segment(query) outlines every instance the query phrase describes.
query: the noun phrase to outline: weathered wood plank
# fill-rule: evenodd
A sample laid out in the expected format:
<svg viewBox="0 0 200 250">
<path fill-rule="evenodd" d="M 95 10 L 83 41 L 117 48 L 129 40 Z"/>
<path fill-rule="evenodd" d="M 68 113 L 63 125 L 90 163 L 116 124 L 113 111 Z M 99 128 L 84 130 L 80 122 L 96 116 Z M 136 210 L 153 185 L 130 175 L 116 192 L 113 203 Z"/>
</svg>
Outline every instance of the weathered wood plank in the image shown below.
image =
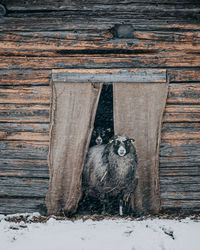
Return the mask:
<svg viewBox="0 0 200 250">
<path fill-rule="evenodd" d="M 48 145 L 49 143 L 45 141 L 42 142 L 38 141 L 27 141 L 21 140 L 23 141 L 1 141 L 0 146 L 0 158 L 3 159 L 24 159 L 47 160 L 48 150 Z"/>
<path fill-rule="evenodd" d="M 189 140 L 193 139 L 197 139 L 200 138 L 200 133 L 199 129 L 198 131 L 191 131 L 188 129 L 184 130 L 186 131 L 174 131 L 174 129 L 172 133 L 172 131 L 168 131 L 164 134 L 162 135 L 162 139 L 171 140 L 184 140 L 189 139 Z"/>
<path fill-rule="evenodd" d="M 200 202 L 200 192 L 179 192 L 174 191 L 170 192 L 162 192 L 161 194 L 161 198 L 164 199 L 181 200 L 199 200 Z"/>
<path fill-rule="evenodd" d="M 40 25 L 38 25 L 38 16 L 34 17 L 32 15 L 26 18 L 24 14 L 22 19 L 20 13 L 18 18 L 12 16 L 1 18 L 0 23 L 0 31 L 8 32 L 8 30 L 13 32 L 20 31 L 29 32 L 52 31 L 56 31 L 77 30 L 109 30 L 113 28 L 116 24 L 120 24 L 124 21 L 124 23 L 133 24 L 134 30 L 147 31 L 193 31 L 199 31 L 200 29 L 199 23 L 191 22 L 184 22 L 184 24 L 178 21 L 177 19 L 172 22 L 169 19 L 169 14 L 166 19 L 167 20 L 162 19 L 162 23 L 160 19 L 153 19 L 146 21 L 149 18 L 145 15 L 142 20 L 135 16 L 126 21 L 126 20 L 120 21 L 118 13 L 118 19 L 110 17 L 107 21 L 104 16 L 101 20 L 89 21 L 87 16 L 81 18 L 81 15 L 79 13 L 79 17 L 77 20 L 77 15 L 71 15 L 67 16 L 66 13 L 62 17 L 58 16 L 50 18 L 50 16 L 46 17 L 42 16 L 39 18 L 40 22 Z"/>
<path fill-rule="evenodd" d="M 185 176 L 162 176 L 162 178 L 160 180 L 161 186 L 165 186 L 167 187 L 173 185 L 177 185 L 175 184 L 179 185 L 182 184 L 186 185 L 187 184 L 188 186 L 194 184 L 198 184 L 199 186 L 199 192 L 200 190 L 200 175 L 198 176 L 190 176 L 189 173 L 187 177 Z"/>
<path fill-rule="evenodd" d="M 170 84 L 169 89 L 167 101 L 167 103 L 174 104 L 174 103 L 178 104 L 185 103 L 199 104 L 200 102 L 200 83 L 189 83 L 185 84 Z"/>
<path fill-rule="evenodd" d="M 200 165 L 192 166 L 175 166 L 171 167 L 160 165 L 159 170 L 159 174 L 161 179 L 164 176 L 189 176 L 187 175 L 193 176 L 200 175 Z"/>
<path fill-rule="evenodd" d="M 30 178 L 36 177 L 34 178 L 49 178 L 49 172 L 47 160 L 39 160 L 35 159 L 31 160 L 27 159 L 12 159 L 8 158 L 10 159 L 0 159 L 0 176 L 11 176 L 17 177 L 15 176 Z"/>
<path fill-rule="evenodd" d="M 69 69 L 67 70 L 52 70 L 52 80 L 55 82 L 89 82 L 87 81 L 94 82 L 102 82 L 106 83 L 119 82 L 150 82 L 148 83 L 154 82 L 152 83 L 159 82 L 166 82 L 166 70 L 154 69 L 115 69 L 105 70 L 95 69 L 97 70 L 91 69 Z"/>
<path fill-rule="evenodd" d="M 45 203 L 44 198 L 39 198 L 37 197 L 36 199 L 32 198 L 15 198 L 9 197 L 11 198 L 0 198 L 0 214 L 8 214 L 23 213 L 27 213 L 38 212 L 40 211 L 38 207 L 42 204 L 44 205 Z"/>
<path fill-rule="evenodd" d="M 163 122 L 199 122 L 200 120 L 200 105 L 167 105 L 164 112 L 163 118 Z"/>
<path fill-rule="evenodd" d="M 194 123 L 190 122 L 192 123 L 163 123 L 161 136 L 162 134 L 162 139 L 172 139 L 170 140 L 177 139 L 199 139 L 200 137 L 200 123 Z"/>
<path fill-rule="evenodd" d="M 169 156 L 163 157 L 165 156 L 160 157 L 159 161 L 160 163 L 160 167 L 166 167 L 183 166 L 195 166 L 200 164 L 200 158 L 198 157 L 196 157 L 189 155 L 190 156 L 186 155 L 188 156 L 171 157 L 167 157 Z"/>
<path fill-rule="evenodd" d="M 160 32 L 150 31 L 152 32 L 132 31 L 131 38 L 116 38 L 111 30 L 75 30 L 74 32 L 70 30 L 71 31 L 53 32 L 49 32 L 45 31 L 41 32 L 16 32 L 8 33 L 4 32 L 0 34 L 0 55 L 11 55 L 44 56 L 46 55 L 51 56 L 58 56 L 63 53 L 72 53 L 72 50 L 87 50 L 98 49 L 111 50 L 122 49 L 131 51 L 135 54 L 140 53 L 150 53 L 153 51 L 157 53 L 160 51 L 167 51 L 171 53 L 180 52 L 197 53 L 200 48 L 200 32 Z"/>
<path fill-rule="evenodd" d="M 33 69 L 25 70 L 12 70 L 6 69 L 2 70 L 1 68 L 0 73 L 0 85 L 42 85 L 46 85 L 50 84 L 51 72 L 50 70 L 31 70 Z"/>
<path fill-rule="evenodd" d="M 91 24 L 95 22 L 99 23 L 103 22 L 108 23 L 112 22 L 113 24 L 126 22 L 134 24 L 138 23 L 147 24 L 144 20 L 148 20 L 148 24 L 157 24 L 162 21 L 162 24 L 172 24 L 176 23 L 181 24 L 199 24 L 199 12 L 198 8 L 189 11 L 185 10 L 180 10 L 175 11 L 169 10 L 164 11 L 160 10 L 155 12 L 152 8 L 148 10 L 146 8 L 146 12 L 142 12 L 143 10 L 141 7 L 140 10 L 130 11 L 116 12 L 112 12 L 98 11 L 98 14 L 93 11 L 81 11 L 80 9 L 77 16 L 77 11 L 61 11 L 51 12 L 51 15 L 49 15 L 49 12 L 26 12 L 20 13 L 22 12 L 18 12 L 9 13 L 8 17 L 0 18 L 6 20 L 7 18 L 16 17 L 16 19 L 23 16 L 24 19 L 26 17 L 31 19 L 30 21 L 30 25 L 37 24 L 34 21 L 33 17 L 40 19 L 46 18 L 51 19 L 48 17 L 54 18 L 61 19 L 61 25 L 64 21 L 65 25 L 66 23 L 79 22 L 84 21 L 85 24 L 89 22 Z"/>
<path fill-rule="evenodd" d="M 163 192 L 175 192 L 173 191 L 178 192 L 200 192 L 200 187 L 199 183 L 191 182 L 189 183 L 186 181 L 182 183 L 174 183 L 174 181 L 170 181 L 168 185 L 165 180 L 164 182 L 161 178 L 160 180 L 160 190 L 161 194 Z"/>
<path fill-rule="evenodd" d="M 177 200 L 167 199 L 163 199 L 162 201 L 162 205 L 161 205 L 163 209 L 168 209 L 173 208 L 190 209 L 194 211 L 194 209 L 200 208 L 200 201 L 198 200 Z"/>
<path fill-rule="evenodd" d="M 61 30 L 66 31 L 66 29 L 74 30 L 77 25 L 83 29 L 87 29 L 87 27 L 96 27 L 98 28 L 107 26 L 107 27 L 111 28 L 116 24 L 127 23 L 132 24 L 135 30 L 141 29 L 146 30 L 150 29 L 154 31 L 160 29 L 166 28 L 179 29 L 199 29 L 199 8 L 194 7 L 199 4 L 186 3 L 182 4 L 178 4 L 174 3 L 170 5 L 158 3 L 148 3 L 146 2 L 142 4 L 141 2 L 133 3 L 129 2 L 117 4 L 111 3 L 102 4 L 89 3 L 90 8 L 87 10 L 88 3 L 79 1 L 75 4 L 75 10 L 71 11 L 72 2 L 67 1 L 60 6 L 55 3 L 48 5 L 42 4 L 43 8 L 49 8 L 46 6 L 51 6 L 51 11 L 53 7 L 57 10 L 50 13 L 47 11 L 42 11 L 41 4 L 36 5 L 32 3 L 26 5 L 22 4 L 21 6 L 25 11 L 17 13 L 16 11 L 9 13 L 8 17 L 1 18 L 0 23 L 1 23 L 0 28 L 5 31 L 22 30 L 32 31 L 35 30 Z M 31 8 L 33 4 L 38 11 L 28 12 L 27 8 Z M 15 9 L 15 4 L 9 4 L 9 9 L 12 5 Z M 38 18 L 40 21 L 40 25 L 38 25 Z M 98 11 L 94 11 L 96 7 Z M 61 11 L 67 9 L 67 11 Z"/>
<path fill-rule="evenodd" d="M 49 132 L 50 124 L 48 123 L 28 123 L 20 122 L 21 120 L 21 118 L 19 122 L 9 122 L 8 123 L 9 119 L 6 119 L 6 122 L 0 122 L 0 133 L 3 132 L 7 132 L 8 134 L 18 132 L 28 132 L 37 133 L 41 133 L 45 135 L 46 133 L 48 136 Z M 40 122 L 41 122 L 41 119 L 37 121 Z M 0 113 L 1 115 L 1 111 Z"/>
<path fill-rule="evenodd" d="M 42 133 L 24 132 L 10 132 L 0 131 L 0 141 L 4 140 L 11 141 L 15 140 L 20 141 L 37 141 L 41 142 L 45 141 L 48 142 L 49 140 L 49 135 L 45 133 L 46 134 Z"/>
<path fill-rule="evenodd" d="M 41 104 L 43 105 L 31 104 L 27 104 L 26 98 L 25 100 L 20 98 L 19 99 L 15 98 L 15 101 L 17 101 L 24 104 L 1 104 L 0 107 L 0 122 L 34 122 L 47 123 L 50 121 L 49 114 L 50 110 L 50 106 L 47 104 L 48 105 Z M 6 93 L 7 97 L 13 96 L 13 92 L 12 94 L 8 93 Z M 8 101 L 3 96 L 4 101 Z M 4 126 L 2 127 L 5 127 L 5 123 Z M 1 132 L 1 127 L 0 130 Z"/>
<path fill-rule="evenodd" d="M 166 0 L 161 2 L 156 0 L 149 2 L 143 0 L 138 2 L 126 1 L 106 1 L 108 0 L 100 1 L 65 1 L 61 0 L 53 1 L 48 1 L 46 0 L 42 2 L 38 0 L 33 2 L 29 0 L 25 4 L 16 0 L 11 2 L 7 0 L 3 2 L 9 10 L 16 11 L 25 11 L 38 10 L 42 11 L 47 10 L 76 10 L 80 11 L 80 7 L 84 10 L 103 11 L 133 11 L 135 10 L 143 12 L 150 11 L 156 11 L 154 12 L 162 11 L 170 9 L 172 11 L 180 10 L 184 9 L 189 11 L 191 9 L 199 6 L 197 2 L 191 1 L 192 2 L 182 0 L 176 1 Z"/>
<path fill-rule="evenodd" d="M 164 113 L 163 121 L 166 122 L 191 122 L 189 121 L 194 122 L 199 122 L 200 120 L 200 115 L 199 111 L 198 113 L 193 112 L 193 113 L 189 114 L 191 113 Z"/>
<path fill-rule="evenodd" d="M 34 198 L 38 197 L 42 198 L 45 197 L 48 187 L 48 179 L 40 178 L 24 178 L 10 177 L 6 177 L 0 176 L 0 197 L 10 196 L 21 197 L 30 197 Z M 14 189 L 13 187 L 14 184 Z"/>
<path fill-rule="evenodd" d="M 168 69 L 168 74 L 170 83 L 171 82 L 200 82 L 200 70 L 198 69 L 188 70 L 190 69 Z"/>
<path fill-rule="evenodd" d="M 0 103 L 6 103 L 10 104 L 12 103 L 25 104 L 29 104 L 33 103 L 38 104 L 50 104 L 50 102 L 51 90 L 49 86 L 41 86 L 29 87 L 19 86 L 11 87 L 7 86 L 5 89 L 5 87 L 0 89 Z"/>
<path fill-rule="evenodd" d="M 13 69 L 30 69 L 28 68 L 37 69 L 47 69 L 58 68 L 62 69 L 69 68 L 135 68 L 142 67 L 146 68 L 159 67 L 199 67 L 200 56 L 198 53 L 184 54 L 184 52 L 171 54 L 166 51 L 166 52 L 155 53 L 155 52 L 145 54 L 112 54 L 112 50 L 109 55 L 109 52 L 103 56 L 101 55 L 88 55 L 78 54 L 69 56 L 53 57 L 27 57 L 21 56 L 13 57 L 1 56 L 0 66 L 3 70 L 8 68 Z"/>
<path fill-rule="evenodd" d="M 161 142 L 160 149 L 160 157 L 180 157 L 193 156 L 194 158 L 198 158 L 200 154 L 200 149 L 199 145 L 200 143 L 200 139 L 196 139 L 190 140 L 189 139 L 185 140 L 176 139 L 172 140 L 163 139 Z"/>
</svg>

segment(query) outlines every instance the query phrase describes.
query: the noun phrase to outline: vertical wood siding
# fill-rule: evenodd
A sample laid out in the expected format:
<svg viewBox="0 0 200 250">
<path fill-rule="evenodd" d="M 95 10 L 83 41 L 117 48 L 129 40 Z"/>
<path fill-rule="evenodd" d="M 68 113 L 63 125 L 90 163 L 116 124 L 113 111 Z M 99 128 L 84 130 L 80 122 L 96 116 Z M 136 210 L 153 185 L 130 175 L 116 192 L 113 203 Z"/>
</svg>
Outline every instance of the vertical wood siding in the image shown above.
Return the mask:
<svg viewBox="0 0 200 250">
<path fill-rule="evenodd" d="M 134 1 L 71 1 L 26 1 L 27 5 L 22 1 L 13 1 L 3 0 L 2 3 L 6 5 L 8 11 L 6 16 L 0 18 L 0 213 L 8 213 L 37 211 L 37 206 L 43 202 L 48 188 L 48 172 L 47 159 L 49 139 L 50 82 L 52 69 L 77 68 L 97 68 L 101 69 L 112 68 L 153 68 L 166 69 L 170 84 L 167 102 L 163 119 L 162 138 L 160 152 L 160 184 L 163 209 L 172 208 L 200 208 L 200 159 L 199 155 L 200 129 L 200 35 L 199 14 L 200 4 L 196 1 L 174 0 Z M 131 37 L 117 29 L 121 23 L 131 25 L 132 32 Z"/>
</svg>

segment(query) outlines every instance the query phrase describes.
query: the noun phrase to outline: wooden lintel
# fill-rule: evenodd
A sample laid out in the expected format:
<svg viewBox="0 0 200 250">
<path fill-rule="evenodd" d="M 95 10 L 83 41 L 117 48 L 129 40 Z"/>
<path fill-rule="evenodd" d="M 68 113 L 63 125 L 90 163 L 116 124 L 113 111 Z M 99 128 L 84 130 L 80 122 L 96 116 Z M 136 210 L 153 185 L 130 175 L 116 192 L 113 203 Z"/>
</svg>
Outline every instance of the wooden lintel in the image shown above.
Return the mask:
<svg viewBox="0 0 200 250">
<path fill-rule="evenodd" d="M 142 82 L 153 83 L 157 82 L 159 83 L 166 82 L 166 70 L 164 69 L 66 69 L 64 70 L 52 70 L 52 80 L 55 82 L 71 82 L 69 83 L 76 82 L 101 82 L 105 83 L 120 82 Z"/>
</svg>

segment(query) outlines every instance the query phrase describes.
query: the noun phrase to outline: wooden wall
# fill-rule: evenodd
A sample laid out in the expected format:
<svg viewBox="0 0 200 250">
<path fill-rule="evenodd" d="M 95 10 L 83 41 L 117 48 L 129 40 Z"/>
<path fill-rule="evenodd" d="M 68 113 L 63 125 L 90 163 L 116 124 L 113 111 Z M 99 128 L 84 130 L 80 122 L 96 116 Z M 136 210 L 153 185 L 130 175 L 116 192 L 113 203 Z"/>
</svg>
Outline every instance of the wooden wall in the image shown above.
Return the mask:
<svg viewBox="0 0 200 250">
<path fill-rule="evenodd" d="M 167 73 L 170 84 L 162 131 L 162 141 L 160 151 L 160 184 L 163 209 L 172 208 L 200 208 L 200 96 L 200 5 L 199 1 L 174 0 L 132 1 L 127 0 L 75 1 L 68 0 L 46 1 L 30 1 L 4 0 L 0 2 L 7 7 L 7 15 L 0 18 L 0 183 L 0 213 L 8 213 L 37 211 L 37 205 L 43 202 L 48 188 L 48 171 L 47 160 L 49 137 L 49 113 L 51 92 L 50 88 L 51 70 L 69 68 L 156 68 L 167 69 Z M 121 31 L 119 24 L 125 25 Z"/>
</svg>

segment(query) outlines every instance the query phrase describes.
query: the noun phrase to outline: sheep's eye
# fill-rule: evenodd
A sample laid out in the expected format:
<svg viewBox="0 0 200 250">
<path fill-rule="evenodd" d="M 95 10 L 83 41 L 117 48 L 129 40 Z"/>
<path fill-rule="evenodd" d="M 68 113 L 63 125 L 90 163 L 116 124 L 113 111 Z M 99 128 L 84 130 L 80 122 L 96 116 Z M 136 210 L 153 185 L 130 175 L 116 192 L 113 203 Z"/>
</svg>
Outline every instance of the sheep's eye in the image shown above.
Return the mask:
<svg viewBox="0 0 200 250">
<path fill-rule="evenodd" d="M 132 143 L 128 140 L 126 141 L 125 142 L 126 147 L 129 147 L 131 144 Z"/>
<path fill-rule="evenodd" d="M 120 142 L 119 141 L 115 141 L 115 145 L 119 146 L 120 144 Z"/>
</svg>

